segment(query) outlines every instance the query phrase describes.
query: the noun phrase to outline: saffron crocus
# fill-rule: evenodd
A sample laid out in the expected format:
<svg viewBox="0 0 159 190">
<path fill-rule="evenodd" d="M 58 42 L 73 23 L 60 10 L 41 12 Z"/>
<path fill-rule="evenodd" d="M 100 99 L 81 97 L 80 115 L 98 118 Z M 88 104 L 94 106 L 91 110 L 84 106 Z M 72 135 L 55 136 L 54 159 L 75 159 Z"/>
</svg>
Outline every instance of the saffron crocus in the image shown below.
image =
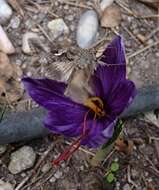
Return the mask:
<svg viewBox="0 0 159 190">
<path fill-rule="evenodd" d="M 126 64 L 124 47 L 122 39 L 120 36 L 117 36 L 108 46 L 103 53 L 95 70 L 91 77 L 91 83 L 94 94 L 93 96 L 88 98 L 84 104 L 77 103 L 70 98 L 65 96 L 64 93 L 67 86 L 65 83 L 53 80 L 47 79 L 34 79 L 27 77 L 22 79 L 25 87 L 29 94 L 37 103 L 43 107 L 48 110 L 48 115 L 44 119 L 44 125 L 54 133 L 63 135 L 66 137 L 78 137 L 76 141 L 72 144 L 70 149 L 65 153 L 65 159 L 70 152 L 74 152 L 80 145 L 84 145 L 88 147 L 95 148 L 107 142 L 111 138 L 119 116 L 124 110 L 132 101 L 136 94 L 136 89 L 134 83 L 131 81 L 126 79 Z"/>
</svg>

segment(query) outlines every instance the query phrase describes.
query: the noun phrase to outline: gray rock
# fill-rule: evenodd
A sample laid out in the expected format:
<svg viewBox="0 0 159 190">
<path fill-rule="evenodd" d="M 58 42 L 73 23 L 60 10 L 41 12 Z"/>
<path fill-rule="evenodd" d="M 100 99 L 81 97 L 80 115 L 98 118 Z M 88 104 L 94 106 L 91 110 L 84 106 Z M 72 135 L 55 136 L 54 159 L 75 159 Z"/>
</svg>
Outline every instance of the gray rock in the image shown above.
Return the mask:
<svg viewBox="0 0 159 190">
<path fill-rule="evenodd" d="M 5 182 L 0 179 L 0 190 L 13 190 L 13 187 L 10 183 L 6 182 Z"/>
<path fill-rule="evenodd" d="M 9 171 L 13 174 L 17 174 L 27 169 L 31 168 L 34 164 L 36 157 L 36 155 L 33 149 L 32 148 L 32 147 L 27 146 L 23 146 L 23 147 L 16 151 L 11 154 L 11 160 L 8 167 Z"/>
<path fill-rule="evenodd" d="M 89 10 L 82 14 L 82 16 L 81 16 L 77 27 L 77 31 L 76 38 L 78 46 L 84 49 L 87 48 L 88 48 L 95 42 L 98 30 L 99 23 L 98 22 L 98 17 L 96 12 L 92 10 Z"/>
<path fill-rule="evenodd" d="M 10 22 L 10 25 L 12 29 L 16 29 L 20 26 L 20 22 L 21 22 L 20 18 L 16 16 L 17 17 L 13 17 Z"/>
<path fill-rule="evenodd" d="M 0 155 L 4 153 L 6 151 L 7 147 L 7 145 L 0 145 Z"/>
<path fill-rule="evenodd" d="M 131 188 L 129 184 L 127 183 L 123 186 L 123 190 L 131 190 Z"/>
<path fill-rule="evenodd" d="M 52 166 L 52 165 L 49 161 L 49 163 L 44 164 L 42 168 L 41 167 L 41 171 L 44 173 L 47 173 L 50 169 Z"/>
<path fill-rule="evenodd" d="M 67 34 L 69 33 L 69 29 L 65 23 L 63 19 L 59 18 L 57 19 L 55 19 L 47 23 L 49 24 L 47 25 L 52 34 L 52 37 L 55 39 L 59 37 L 60 36 L 65 35 L 63 34 Z"/>
<path fill-rule="evenodd" d="M 53 177 L 51 177 L 49 181 L 52 183 L 53 183 L 57 180 L 56 179 L 53 175 Z"/>
<path fill-rule="evenodd" d="M 58 179 L 61 177 L 62 177 L 63 172 L 62 174 L 62 172 L 58 170 L 54 175 L 55 178 Z"/>
</svg>

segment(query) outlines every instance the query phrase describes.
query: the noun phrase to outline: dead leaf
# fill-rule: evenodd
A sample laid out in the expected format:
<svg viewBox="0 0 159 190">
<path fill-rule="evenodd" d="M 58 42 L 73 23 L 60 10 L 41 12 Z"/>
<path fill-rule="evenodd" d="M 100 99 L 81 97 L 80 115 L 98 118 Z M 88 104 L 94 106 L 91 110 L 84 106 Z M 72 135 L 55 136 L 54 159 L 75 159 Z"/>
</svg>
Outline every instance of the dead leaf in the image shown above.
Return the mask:
<svg viewBox="0 0 159 190">
<path fill-rule="evenodd" d="M 158 9 L 159 7 L 159 1 L 157 0 L 139 0 L 139 1 L 144 3 L 154 8 Z"/>
<path fill-rule="evenodd" d="M 147 187 L 147 190 L 155 190 L 156 189 L 153 183 L 150 182 Z"/>
<path fill-rule="evenodd" d="M 17 0 L 8 0 L 8 2 L 13 8 L 13 9 L 19 13 L 20 13 L 21 16 L 24 16 L 24 13 L 22 8 L 20 4 Z"/>
<path fill-rule="evenodd" d="M 105 46 L 103 46 L 99 48 L 98 49 L 96 53 L 96 58 L 100 58 L 98 57 L 102 56 L 104 49 L 105 51 Z"/>
<path fill-rule="evenodd" d="M 23 94 L 23 90 L 20 83 L 19 79 L 20 79 L 22 75 L 22 71 L 21 71 L 20 67 L 14 64 L 11 64 L 9 59 L 7 55 L 4 53 L 0 52 L 0 102 L 2 103 L 6 103 L 4 102 L 10 103 L 14 102 L 18 100 L 22 97 Z"/>
<path fill-rule="evenodd" d="M 119 25 L 121 21 L 121 13 L 119 8 L 115 5 L 112 5 L 108 7 L 103 11 L 101 18 L 101 25 L 102 27 L 106 27 L 110 28 L 115 27 Z"/>
<path fill-rule="evenodd" d="M 13 69 L 11 64 L 10 63 L 8 56 L 4 53 L 0 52 L 0 79 L 5 81 L 9 79 L 13 74 Z"/>
<path fill-rule="evenodd" d="M 145 120 L 153 124 L 154 126 L 159 127 L 159 120 L 153 112 L 149 112 L 145 114 Z"/>
<path fill-rule="evenodd" d="M 117 141 L 115 142 L 115 146 L 116 150 L 120 151 L 118 152 L 123 152 L 128 155 L 132 155 L 131 154 L 133 151 L 134 145 L 133 141 L 129 140 L 125 140 L 121 138 L 117 139 Z"/>
</svg>

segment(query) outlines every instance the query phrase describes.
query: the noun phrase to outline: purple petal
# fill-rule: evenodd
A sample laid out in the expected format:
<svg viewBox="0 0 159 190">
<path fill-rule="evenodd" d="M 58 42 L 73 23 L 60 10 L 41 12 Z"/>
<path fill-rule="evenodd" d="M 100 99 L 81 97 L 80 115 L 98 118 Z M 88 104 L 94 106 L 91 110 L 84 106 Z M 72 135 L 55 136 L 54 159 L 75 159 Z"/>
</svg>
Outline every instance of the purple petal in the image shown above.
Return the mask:
<svg viewBox="0 0 159 190">
<path fill-rule="evenodd" d="M 75 107 L 68 106 L 64 108 L 63 109 L 60 105 L 60 103 L 55 109 L 54 111 L 50 111 L 46 117 L 44 119 L 44 125 L 48 128 L 53 132 L 59 134 L 61 134 L 68 137 L 71 137 L 80 135 L 82 132 L 82 125 L 84 118 L 86 111 L 87 113 L 87 108 L 83 106 L 82 105 L 75 108 Z"/>
<path fill-rule="evenodd" d="M 41 88 L 48 89 L 52 91 L 56 92 L 60 94 L 64 94 L 64 92 L 67 86 L 65 83 L 56 81 L 54 80 L 45 78 L 41 79 L 33 79 L 28 77 L 24 77 L 22 80 L 22 81 L 26 87 L 27 88 L 29 88 L 29 85 L 28 87 L 26 86 L 30 84 L 28 83 L 32 83 L 34 85 L 40 86 Z"/>
<path fill-rule="evenodd" d="M 55 111 L 58 106 L 59 108 L 59 104 L 61 109 L 67 109 L 67 107 L 72 107 L 73 110 L 77 109 L 82 105 L 74 103 L 70 98 L 64 96 L 63 94 L 66 87 L 67 86 L 63 83 L 48 79 L 39 79 L 23 78 L 22 82 L 23 81 L 25 88 L 34 101 L 35 101 L 40 105 L 49 110 L 51 110 Z"/>
<path fill-rule="evenodd" d="M 107 120 L 103 121 L 99 120 L 100 121 L 88 121 L 87 123 L 88 127 L 90 130 L 88 135 L 81 143 L 81 145 L 85 145 L 90 148 L 95 148 L 100 146 L 105 143 L 112 137 L 114 129 L 115 123 L 116 125 L 116 120 L 112 120 L 114 119 L 112 117 L 111 120 Z"/>
<path fill-rule="evenodd" d="M 129 80 L 123 80 L 116 86 L 110 95 L 107 102 L 109 106 L 111 109 L 111 113 L 116 116 L 122 113 L 127 106 L 131 103 L 135 96 L 137 92 L 135 86 L 133 82 Z"/>
<path fill-rule="evenodd" d="M 102 64 L 98 64 L 97 68 L 94 73 L 92 77 L 92 80 L 94 85 L 94 89 L 97 96 L 104 97 L 106 100 L 113 89 L 121 80 L 125 79 L 126 75 L 126 71 L 125 56 L 123 43 L 121 38 L 120 36 L 116 38 L 112 41 L 112 42 L 106 49 L 103 54 L 103 55 L 100 60 L 101 63 L 102 61 Z"/>
<path fill-rule="evenodd" d="M 125 55 L 125 50 L 122 37 L 121 36 L 117 36 L 107 47 L 103 53 L 99 61 L 107 64 L 126 64 Z"/>
</svg>

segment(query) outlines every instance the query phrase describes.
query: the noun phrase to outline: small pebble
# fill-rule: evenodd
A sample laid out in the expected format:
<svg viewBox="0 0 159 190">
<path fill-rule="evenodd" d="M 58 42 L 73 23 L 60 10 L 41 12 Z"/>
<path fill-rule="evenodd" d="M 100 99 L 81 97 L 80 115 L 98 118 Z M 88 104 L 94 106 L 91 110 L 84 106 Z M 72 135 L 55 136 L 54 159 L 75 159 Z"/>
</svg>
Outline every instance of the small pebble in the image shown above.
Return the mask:
<svg viewBox="0 0 159 190">
<path fill-rule="evenodd" d="M 21 173 L 22 178 L 23 177 L 26 177 L 26 173 Z"/>
<path fill-rule="evenodd" d="M 152 44 L 154 41 L 151 39 L 149 39 L 147 43 L 148 44 Z"/>
<path fill-rule="evenodd" d="M 148 172 L 145 172 L 145 173 L 146 178 L 149 174 Z"/>
<path fill-rule="evenodd" d="M 80 166 L 80 170 L 83 171 L 84 170 L 84 166 L 82 166 L 84 165 Z"/>
<path fill-rule="evenodd" d="M 63 172 L 62 174 L 62 172 L 58 170 L 54 175 L 55 178 L 58 179 L 61 177 L 62 177 Z"/>
<path fill-rule="evenodd" d="M 69 33 L 69 29 L 65 23 L 63 19 L 59 18 L 57 19 L 55 19 L 47 23 L 49 24 L 47 25 L 52 34 L 53 39 L 55 39 L 59 37 L 60 36 L 65 35 L 63 34 L 67 34 Z"/>
<path fill-rule="evenodd" d="M 12 29 L 16 29 L 19 28 L 20 24 L 21 21 L 19 17 L 13 17 L 10 22 L 10 25 Z"/>
<path fill-rule="evenodd" d="M 73 15 L 69 15 L 67 18 L 68 21 L 73 21 L 74 18 Z"/>
<path fill-rule="evenodd" d="M 25 170 L 30 168 L 34 165 L 36 157 L 36 155 L 33 149 L 31 149 L 33 148 L 28 146 L 24 146 L 22 147 L 16 151 L 11 154 L 11 160 L 8 167 L 9 171 L 13 174 L 17 174 Z"/>
<path fill-rule="evenodd" d="M 53 183 L 57 180 L 55 179 L 57 178 L 54 177 L 50 178 L 49 182 L 50 181 L 52 183 Z"/>
<path fill-rule="evenodd" d="M 131 188 L 129 184 L 125 184 L 123 187 L 123 190 L 131 190 Z"/>
<path fill-rule="evenodd" d="M 117 156 L 114 160 L 114 162 L 118 162 L 119 160 L 119 158 Z"/>
<path fill-rule="evenodd" d="M 65 163 L 62 163 L 61 166 L 63 168 L 65 168 L 66 164 L 65 166 Z"/>
<path fill-rule="evenodd" d="M 47 173 L 50 169 L 52 166 L 50 162 L 45 164 L 44 164 L 42 168 L 41 167 L 41 171 L 44 173 Z"/>
</svg>

